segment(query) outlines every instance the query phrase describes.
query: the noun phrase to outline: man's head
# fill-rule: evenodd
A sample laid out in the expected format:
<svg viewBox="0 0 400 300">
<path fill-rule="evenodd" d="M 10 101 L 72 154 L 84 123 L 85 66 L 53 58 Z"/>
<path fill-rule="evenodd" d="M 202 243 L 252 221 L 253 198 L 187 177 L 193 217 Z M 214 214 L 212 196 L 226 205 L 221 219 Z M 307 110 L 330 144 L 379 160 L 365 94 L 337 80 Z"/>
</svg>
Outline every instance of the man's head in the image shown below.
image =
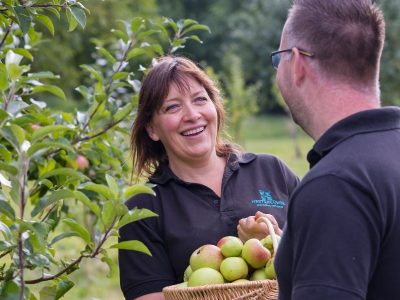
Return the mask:
<svg viewBox="0 0 400 300">
<path fill-rule="evenodd" d="M 384 42 L 385 26 L 383 15 L 380 9 L 369 0 L 293 0 L 293 4 L 289 12 L 282 34 L 281 42 L 279 51 L 272 54 L 272 63 L 277 70 L 277 82 L 284 98 L 289 107 L 295 121 L 308 133 L 315 138 L 335 122 L 344 117 L 358 111 L 368 109 L 379 105 L 379 64 Z"/>
<path fill-rule="evenodd" d="M 376 85 L 378 78 L 380 59 L 384 42 L 385 26 L 382 11 L 370 0 L 294 0 L 285 26 L 285 33 L 287 40 L 287 48 L 294 47 L 302 48 L 314 53 L 314 57 L 321 73 L 333 78 L 356 84 L 367 85 Z"/>
</svg>

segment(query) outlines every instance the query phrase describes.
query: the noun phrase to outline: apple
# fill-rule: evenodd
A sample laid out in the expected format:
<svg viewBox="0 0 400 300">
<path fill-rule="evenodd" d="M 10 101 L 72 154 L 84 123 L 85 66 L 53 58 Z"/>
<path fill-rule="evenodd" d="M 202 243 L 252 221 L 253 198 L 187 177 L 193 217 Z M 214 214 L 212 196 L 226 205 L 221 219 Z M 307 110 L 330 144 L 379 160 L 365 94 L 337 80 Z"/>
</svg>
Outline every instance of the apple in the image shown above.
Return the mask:
<svg viewBox="0 0 400 300">
<path fill-rule="evenodd" d="M 184 282 L 187 282 L 193 272 L 193 271 L 190 266 L 190 265 L 185 269 L 183 277 Z"/>
<path fill-rule="evenodd" d="M 190 266 L 193 271 L 203 268 L 207 267 L 212 268 L 218 271 L 220 267 L 220 265 L 224 258 L 219 247 L 211 244 L 207 244 L 200 247 L 193 252 L 190 258 Z"/>
<path fill-rule="evenodd" d="M 217 246 L 221 249 L 222 254 L 226 257 L 229 257 L 240 256 L 243 247 L 243 243 L 238 237 L 232 236 L 226 236 L 222 238 L 217 242 Z"/>
<path fill-rule="evenodd" d="M 188 287 L 203 286 L 203 285 L 216 284 L 222 284 L 224 283 L 224 279 L 221 273 L 214 269 L 212 268 L 206 267 L 204 268 L 200 268 L 194 271 L 193 272 L 189 279 L 188 283 Z"/>
<path fill-rule="evenodd" d="M 75 160 L 75 161 L 77 164 L 78 169 L 80 170 L 84 170 L 89 167 L 89 162 L 85 156 L 81 155 L 77 155 L 76 159 Z"/>
<path fill-rule="evenodd" d="M 267 279 L 265 271 L 265 268 L 261 268 L 256 270 L 252 273 L 252 274 L 249 279 L 251 280 L 249 281 L 261 280 L 265 280 Z"/>
<path fill-rule="evenodd" d="M 33 131 L 35 131 L 41 128 L 42 128 L 42 126 L 38 124 L 31 124 L 31 127 Z"/>
<path fill-rule="evenodd" d="M 269 250 L 263 246 L 260 240 L 253 238 L 248 240 L 244 243 L 241 256 L 246 260 L 246 261 L 249 265 L 256 269 L 263 267 L 264 267 L 267 262 L 271 257 L 271 254 Z"/>
<path fill-rule="evenodd" d="M 188 287 L 188 282 L 182 282 L 176 285 L 175 286 L 175 287 L 182 288 Z"/>
<path fill-rule="evenodd" d="M 272 239 L 271 235 L 266 236 L 265 238 L 261 240 L 261 242 L 265 248 L 266 247 L 272 254 L 274 251 L 273 246 Z M 278 244 L 279 244 L 281 237 L 278 235 L 276 235 L 276 237 Z"/>
<path fill-rule="evenodd" d="M 246 261 L 241 257 L 226 257 L 222 262 L 220 266 L 220 272 L 226 280 L 231 281 L 244 278 L 247 277 L 248 273 L 248 267 Z"/>
<path fill-rule="evenodd" d="M 275 279 L 276 277 L 276 275 L 274 267 L 274 257 L 268 261 L 265 267 L 265 274 L 267 279 Z"/>
<path fill-rule="evenodd" d="M 242 279 L 238 279 L 232 282 L 232 283 L 236 283 L 247 282 L 250 280 L 244 278 Z"/>
</svg>

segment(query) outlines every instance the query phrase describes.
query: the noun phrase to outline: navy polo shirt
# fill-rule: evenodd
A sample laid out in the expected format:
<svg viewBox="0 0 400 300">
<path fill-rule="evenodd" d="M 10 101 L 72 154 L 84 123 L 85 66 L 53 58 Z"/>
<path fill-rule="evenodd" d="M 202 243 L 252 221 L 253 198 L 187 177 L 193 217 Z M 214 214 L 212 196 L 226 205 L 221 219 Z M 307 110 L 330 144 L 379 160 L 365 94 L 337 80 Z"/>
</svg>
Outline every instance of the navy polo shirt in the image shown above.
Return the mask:
<svg viewBox="0 0 400 300">
<path fill-rule="evenodd" d="M 396 107 L 387 107 L 359 112 L 340 121 L 331 127 L 316 143 L 308 156 L 311 168 L 292 195 L 289 206 L 287 224 L 277 254 L 275 264 L 280 290 L 279 300 L 322 300 L 362 300 L 387 300 L 400 299 L 400 128 L 400 109 Z"/>
<path fill-rule="evenodd" d="M 247 153 L 238 158 L 235 154 L 231 154 L 223 174 L 221 197 L 217 196 L 212 190 L 201 184 L 185 182 L 175 176 L 167 165 L 162 164 L 151 178 L 150 182 L 155 184 L 156 197 L 149 195 L 138 195 L 127 201 L 127 206 L 131 209 L 136 207 L 149 209 L 160 215 L 128 224 L 120 229 L 120 241 L 137 240 L 143 241 L 152 253 L 151 257 L 136 251 L 119 250 L 119 258 L 121 287 L 126 299 L 131 300 L 142 295 L 161 291 L 163 287 L 183 281 L 183 272 L 188 265 L 190 256 L 195 249 L 204 244 L 216 244 L 221 237 L 229 235 L 237 235 L 237 227 L 239 219 L 256 214 L 257 210 L 274 215 L 282 228 L 286 219 L 289 195 L 298 183 L 298 178 L 276 157 L 269 155 L 258 155 Z"/>
</svg>

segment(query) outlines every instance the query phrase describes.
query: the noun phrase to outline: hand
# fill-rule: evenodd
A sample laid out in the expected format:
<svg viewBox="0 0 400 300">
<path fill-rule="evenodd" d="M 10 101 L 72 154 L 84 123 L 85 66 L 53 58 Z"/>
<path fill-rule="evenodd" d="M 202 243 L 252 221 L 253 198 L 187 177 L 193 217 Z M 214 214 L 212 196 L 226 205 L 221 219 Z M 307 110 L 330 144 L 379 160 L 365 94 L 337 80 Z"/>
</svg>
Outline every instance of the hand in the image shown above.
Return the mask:
<svg viewBox="0 0 400 300">
<path fill-rule="evenodd" d="M 257 221 L 260 217 L 264 217 L 271 221 L 273 227 L 276 234 L 281 235 L 282 231 L 279 226 L 276 220 L 273 216 L 269 214 L 265 214 L 257 210 L 255 216 L 250 216 L 246 218 L 240 219 L 237 227 L 238 233 L 239 238 L 244 242 L 252 238 L 256 238 L 260 240 L 264 238 L 269 234 L 269 230 L 267 224 Z"/>
</svg>

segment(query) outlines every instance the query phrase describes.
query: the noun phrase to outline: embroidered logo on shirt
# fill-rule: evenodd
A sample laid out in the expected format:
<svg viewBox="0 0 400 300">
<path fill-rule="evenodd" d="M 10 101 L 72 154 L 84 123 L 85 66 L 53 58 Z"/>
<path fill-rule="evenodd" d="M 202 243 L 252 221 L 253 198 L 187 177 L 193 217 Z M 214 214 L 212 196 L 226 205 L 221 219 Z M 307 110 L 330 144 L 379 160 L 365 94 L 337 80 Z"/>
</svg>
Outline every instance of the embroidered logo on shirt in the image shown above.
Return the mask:
<svg viewBox="0 0 400 300">
<path fill-rule="evenodd" d="M 287 204 L 282 200 L 277 200 L 272 198 L 271 192 L 267 191 L 259 190 L 259 191 L 261 198 L 262 199 L 251 200 L 251 203 L 257 206 L 258 207 L 266 207 L 281 208 L 285 208 L 283 207 Z"/>
</svg>

